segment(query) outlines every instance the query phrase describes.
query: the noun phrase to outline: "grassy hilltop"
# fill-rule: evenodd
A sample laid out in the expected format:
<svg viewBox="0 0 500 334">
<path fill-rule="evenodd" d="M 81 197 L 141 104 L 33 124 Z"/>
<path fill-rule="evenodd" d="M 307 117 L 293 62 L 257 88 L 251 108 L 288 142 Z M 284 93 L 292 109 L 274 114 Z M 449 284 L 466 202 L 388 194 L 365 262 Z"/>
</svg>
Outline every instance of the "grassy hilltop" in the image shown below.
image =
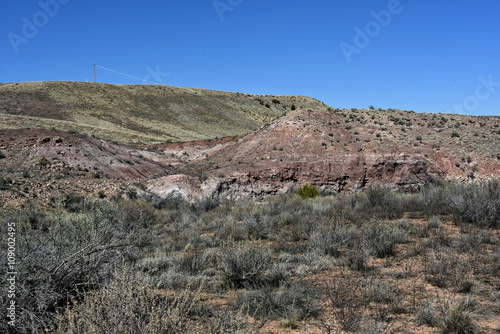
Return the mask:
<svg viewBox="0 0 500 334">
<path fill-rule="evenodd" d="M 312 98 L 293 96 L 254 95 L 238 93 L 157 85 L 116 85 L 97 83 L 69 82 L 25 82 L 0 85 L 0 128 L 24 128 L 28 127 L 49 129 L 53 128 L 64 131 L 78 131 L 101 138 L 121 143 L 139 143 L 150 144 L 169 141 L 184 141 L 208 139 L 246 134 L 278 117 L 287 111 L 297 108 L 326 109 L 324 104 Z"/>
</svg>

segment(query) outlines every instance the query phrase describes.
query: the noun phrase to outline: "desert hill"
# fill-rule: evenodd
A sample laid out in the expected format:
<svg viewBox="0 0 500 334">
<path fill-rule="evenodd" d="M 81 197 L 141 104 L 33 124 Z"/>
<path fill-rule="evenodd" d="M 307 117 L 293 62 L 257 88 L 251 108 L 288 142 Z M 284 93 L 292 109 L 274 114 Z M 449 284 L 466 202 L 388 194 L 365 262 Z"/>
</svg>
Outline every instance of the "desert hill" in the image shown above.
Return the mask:
<svg viewBox="0 0 500 334">
<path fill-rule="evenodd" d="M 293 96 L 264 96 L 218 91 L 158 85 L 116 85 L 97 83 L 71 82 L 24 82 L 0 85 L 0 128 L 30 128 L 56 129 L 64 131 L 75 131 L 124 144 L 141 143 L 146 144 L 211 139 L 246 134 L 269 122 L 294 108 L 327 109 L 324 104 L 312 98 Z"/>
<path fill-rule="evenodd" d="M 102 322 L 103 331 L 120 323 L 127 329 L 132 320 L 142 328 L 165 328 L 177 324 L 176 332 L 309 333 L 341 332 L 453 332 L 452 324 L 466 325 L 466 331 L 492 333 L 497 329 L 499 272 L 499 181 L 476 185 L 446 185 L 446 180 L 471 183 L 500 177 L 500 118 L 418 113 L 400 110 L 365 109 L 301 108 L 295 96 L 296 109 L 281 106 L 294 97 L 272 97 L 281 103 L 262 109 L 257 97 L 220 92 L 205 92 L 208 97 L 187 94 L 180 107 L 167 103 L 169 93 L 142 105 L 130 101 L 148 96 L 154 87 L 90 86 L 116 93 L 118 102 L 138 109 L 105 109 L 96 94 L 78 91 L 87 84 L 75 84 L 63 103 L 52 97 L 62 93 L 40 86 L 37 94 L 3 91 L 1 123 L 0 130 L 0 216 L 7 236 L 14 221 L 18 267 L 16 319 L 25 331 L 89 332 Z M 290 192 L 307 183 L 328 196 L 304 199 L 299 196 L 272 196 Z M 203 99 L 211 113 L 224 108 L 229 127 L 211 121 L 201 108 Z M 192 107 L 194 111 L 180 114 L 160 110 L 162 104 L 173 110 Z M 95 105 L 107 111 L 91 113 L 79 107 L 77 100 L 87 107 Z M 409 194 L 397 194 L 373 184 L 382 184 Z M 254 105 L 255 113 L 236 112 Z M 178 141 L 185 136 L 202 140 Z M 426 183 L 445 185 L 425 188 Z M 213 138 L 215 132 L 224 138 Z"/>
<path fill-rule="evenodd" d="M 458 115 L 422 114 L 399 110 L 352 109 L 346 110 L 332 109 L 327 110 L 303 110 L 295 111 L 248 135 L 229 142 L 225 147 L 206 155 L 205 159 L 195 161 L 181 168 L 178 175 L 165 177 L 160 180 L 150 181 L 149 186 L 151 190 L 166 196 L 170 189 L 178 196 L 192 194 L 201 197 L 220 195 L 235 197 L 262 197 L 294 190 L 302 184 L 311 184 L 324 191 L 331 192 L 349 191 L 361 188 L 373 183 L 384 183 L 397 190 L 416 190 L 426 183 L 436 179 L 444 179 L 465 182 L 500 177 L 500 117 L 477 117 Z"/>
<path fill-rule="evenodd" d="M 291 191 L 304 184 L 310 184 L 325 192 L 348 192 L 375 183 L 384 183 L 397 190 L 414 190 L 435 179 L 469 182 L 500 177 L 500 117 L 482 117 L 421 113 L 392 109 L 337 109 L 329 107 L 312 98 L 292 96 L 262 96 L 165 86 L 128 86 L 67 82 L 38 82 L 0 85 L 0 175 L 5 198 L 15 198 L 35 185 L 39 198 L 57 193 L 44 190 L 49 182 L 57 191 L 70 192 L 74 184 L 86 184 L 75 188 L 79 192 L 97 192 L 103 188 L 106 180 L 114 180 L 113 189 L 126 189 L 134 183 L 137 191 L 147 190 L 163 197 L 175 197 L 191 200 L 203 197 L 225 196 L 236 198 L 258 198 Z"/>
</svg>

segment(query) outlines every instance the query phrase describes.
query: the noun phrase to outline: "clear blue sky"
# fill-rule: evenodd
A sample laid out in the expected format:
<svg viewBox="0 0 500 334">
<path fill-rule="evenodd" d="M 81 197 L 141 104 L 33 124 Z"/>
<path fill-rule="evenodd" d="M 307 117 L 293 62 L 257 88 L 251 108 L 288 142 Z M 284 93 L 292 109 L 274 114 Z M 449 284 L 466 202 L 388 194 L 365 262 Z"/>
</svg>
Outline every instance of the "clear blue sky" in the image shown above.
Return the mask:
<svg viewBox="0 0 500 334">
<path fill-rule="evenodd" d="M 344 108 L 372 106 L 386 108 L 397 108 L 422 112 L 459 112 L 475 115 L 500 115 L 500 0 L 350 0 L 168 0 L 148 1 L 42 0 L 43 6 L 37 1 L 4 1 L 0 15 L 0 82 L 58 80 L 93 81 L 92 64 L 163 84 L 261 94 L 294 94 L 314 97 L 334 107 Z M 124 84 L 142 84 L 140 81 L 97 68 L 97 79 L 102 82 Z M 380 14 L 377 21 L 372 11 Z"/>
</svg>

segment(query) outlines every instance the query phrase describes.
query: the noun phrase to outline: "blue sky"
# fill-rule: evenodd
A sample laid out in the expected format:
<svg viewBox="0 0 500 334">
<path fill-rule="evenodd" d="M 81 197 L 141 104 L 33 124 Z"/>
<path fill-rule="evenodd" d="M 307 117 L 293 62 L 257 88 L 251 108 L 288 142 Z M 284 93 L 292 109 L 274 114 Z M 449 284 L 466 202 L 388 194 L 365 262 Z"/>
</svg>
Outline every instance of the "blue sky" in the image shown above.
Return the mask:
<svg viewBox="0 0 500 334">
<path fill-rule="evenodd" d="M 0 82 L 58 80 L 93 81 L 92 63 L 153 83 L 261 94 L 294 94 L 314 97 L 332 106 L 341 108 L 364 107 L 398 108 L 420 112 L 454 112 L 475 115 L 500 115 L 500 2 L 493 0 L 350 0 L 176 0 L 146 1 L 45 0 L 37 1 L 18 0 L 3 2 L 0 17 Z M 97 81 L 124 84 L 142 84 L 139 80 L 97 67 Z"/>
</svg>

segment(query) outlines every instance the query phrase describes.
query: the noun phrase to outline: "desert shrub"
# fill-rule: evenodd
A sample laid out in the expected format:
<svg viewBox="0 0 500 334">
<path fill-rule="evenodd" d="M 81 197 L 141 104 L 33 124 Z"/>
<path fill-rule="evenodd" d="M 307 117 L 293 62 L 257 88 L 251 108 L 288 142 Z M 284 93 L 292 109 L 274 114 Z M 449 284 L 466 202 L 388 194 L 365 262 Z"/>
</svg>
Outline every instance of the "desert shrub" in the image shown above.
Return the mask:
<svg viewBox="0 0 500 334">
<path fill-rule="evenodd" d="M 296 193 L 303 198 L 314 198 L 318 196 L 319 196 L 319 194 L 318 190 L 314 187 L 306 184 L 297 189 Z"/>
<path fill-rule="evenodd" d="M 426 276 L 426 280 L 431 283 L 439 287 L 444 287 L 448 286 L 449 282 L 449 275 L 451 274 L 450 263 L 450 258 L 443 253 L 445 252 L 435 252 L 433 251 L 431 256 L 425 258 L 424 263 L 424 272 Z"/>
<path fill-rule="evenodd" d="M 395 227 L 401 231 L 408 232 L 411 230 L 411 226 L 410 223 L 407 218 L 402 218 L 395 221 Z"/>
<path fill-rule="evenodd" d="M 335 329 L 338 325 L 343 330 L 347 332 L 355 332 L 359 330 L 362 317 L 361 309 L 363 306 L 363 302 L 358 295 L 358 291 L 360 290 L 359 282 L 351 277 L 333 277 L 328 281 L 324 281 L 325 290 L 328 306 L 333 318 L 331 319 L 323 319 L 323 327 L 327 333 L 336 333 Z"/>
<path fill-rule="evenodd" d="M 147 274 L 152 277 L 157 276 L 164 272 L 168 271 L 169 268 L 172 267 L 172 258 L 167 255 L 168 254 L 162 253 L 158 253 L 147 257 L 143 259 L 136 264 L 136 269 L 142 272 Z"/>
<path fill-rule="evenodd" d="M 314 295 L 313 291 L 308 289 L 300 285 L 294 284 L 292 285 L 283 285 L 275 292 L 271 287 L 266 286 L 256 290 L 247 291 L 237 297 L 233 304 L 233 308 L 243 310 L 250 315 L 260 319 L 294 319 L 299 321 L 308 317 L 317 315 L 318 311 L 313 304 Z"/>
<path fill-rule="evenodd" d="M 178 211 L 179 209 L 187 204 L 182 197 L 170 196 L 166 198 L 162 198 L 155 194 L 147 191 L 143 191 L 139 194 L 137 194 L 138 198 L 141 200 L 149 202 L 158 210 L 163 209 Z"/>
<path fill-rule="evenodd" d="M 440 288 L 453 287 L 455 291 L 463 291 L 470 288 L 470 266 L 467 260 L 456 256 L 451 253 L 446 249 L 432 249 L 430 253 L 422 257 L 423 262 L 425 279 L 430 283 Z"/>
<path fill-rule="evenodd" d="M 240 334 L 251 333 L 248 322 L 244 316 L 241 311 L 234 311 L 230 309 L 223 309 L 225 310 L 220 310 L 215 313 L 210 320 L 208 331 L 208 333 L 213 334 L 227 334 L 231 333 Z"/>
<path fill-rule="evenodd" d="M 435 305 L 431 303 L 426 303 L 426 304 L 419 308 L 416 313 L 416 321 L 419 326 L 422 325 L 426 325 L 432 327 L 433 327 L 437 326 L 438 322 L 438 318 L 436 308 L 435 310 Z"/>
<path fill-rule="evenodd" d="M 422 191 L 416 195 L 418 200 L 421 204 L 422 211 L 429 217 L 441 215 L 445 215 L 451 212 L 451 210 L 448 199 L 448 195 L 452 186 L 448 185 L 435 184 L 434 182 L 439 182 L 430 180 L 428 185 L 422 189 Z"/>
<path fill-rule="evenodd" d="M 382 280 L 375 277 L 369 277 L 362 282 L 362 295 L 364 300 L 369 303 L 372 302 L 389 304 L 390 303 L 394 304 L 400 300 L 400 296 L 399 293 L 392 285 L 388 284 Z"/>
<path fill-rule="evenodd" d="M 143 201 L 127 201 L 122 203 L 121 208 L 122 212 L 122 216 L 126 224 L 139 224 L 145 228 L 149 227 L 153 225 L 159 221 L 158 213 L 150 203 Z"/>
<path fill-rule="evenodd" d="M 229 241 L 239 241 L 248 240 L 249 236 L 248 231 L 241 221 L 231 220 L 227 219 L 223 219 L 221 225 L 215 230 L 214 235 L 215 239 L 222 241 L 226 240 Z"/>
<path fill-rule="evenodd" d="M 39 211 L 33 210 L 28 210 L 26 214 L 27 214 L 27 216 L 28 222 L 32 230 L 42 230 L 47 233 L 49 227 L 52 223 L 52 218 L 47 213 Z"/>
<path fill-rule="evenodd" d="M 260 217 L 256 215 L 246 217 L 242 220 L 243 228 L 245 229 L 247 237 L 252 240 L 267 239 L 271 231 L 268 224 Z"/>
<path fill-rule="evenodd" d="M 398 195 L 394 193 L 388 188 L 381 185 L 372 185 L 364 191 L 352 193 L 348 195 L 336 196 L 331 205 L 334 207 L 333 211 L 335 215 L 339 216 L 346 220 L 357 223 L 369 220 L 374 217 L 381 218 L 395 219 L 403 217 L 404 212 L 415 208 L 419 204 L 411 195 Z"/>
<path fill-rule="evenodd" d="M 382 207 L 386 205 L 391 203 L 393 199 L 393 192 L 385 186 L 378 184 L 374 184 L 366 187 L 365 193 L 371 207 Z"/>
<path fill-rule="evenodd" d="M 207 212 L 213 210 L 219 206 L 223 201 L 221 198 L 217 197 L 213 198 L 209 198 L 203 199 L 197 201 L 192 204 L 192 208 L 196 215 L 204 212 Z"/>
<path fill-rule="evenodd" d="M 456 186 L 448 197 L 449 205 L 452 208 L 455 219 L 457 222 L 474 224 L 480 227 L 485 227 L 496 228 L 500 227 L 500 180 L 494 180 L 487 183 L 481 183 Z"/>
<path fill-rule="evenodd" d="M 346 252 L 345 259 L 345 264 L 349 269 L 359 271 L 365 271 L 367 268 L 367 262 L 370 258 L 370 254 L 368 250 L 358 245 L 356 248 L 350 249 Z"/>
<path fill-rule="evenodd" d="M 10 188 L 10 184 L 12 183 L 12 180 L 9 178 L 0 177 L 0 190 L 6 190 Z"/>
<path fill-rule="evenodd" d="M 427 222 L 426 224 L 426 228 L 430 230 L 437 229 L 441 228 L 443 225 L 443 223 L 439 216 L 432 216 Z"/>
<path fill-rule="evenodd" d="M 475 306 L 473 300 L 468 298 L 462 299 L 445 301 L 443 306 L 441 308 L 440 317 L 438 321 L 438 326 L 440 329 L 441 333 L 460 334 L 472 334 L 477 333 L 478 327 L 474 319 L 474 310 Z"/>
<path fill-rule="evenodd" d="M 148 241 L 147 235 L 137 227 L 141 225 L 125 221 L 121 216 L 121 208 L 117 203 L 99 202 L 88 206 L 87 210 L 79 214 L 58 215 L 38 214 L 29 210 L 20 210 L 7 214 L 0 226 L 3 232 L 7 225 L 6 221 L 15 222 L 17 235 L 17 269 L 18 273 L 16 301 L 19 310 L 17 314 L 20 332 L 37 332 L 46 326 L 58 308 L 63 306 L 68 297 L 79 296 L 82 291 L 92 289 L 107 280 L 116 266 L 120 266 L 125 261 L 134 261 L 139 253 L 138 247 L 143 247 Z M 2 295 L 2 301 L 7 297 Z"/>
<path fill-rule="evenodd" d="M 314 231 L 311 234 L 309 238 L 309 244 L 313 250 L 323 255 L 329 255 L 333 256 L 338 255 L 340 248 L 352 246 L 357 237 L 357 231 L 355 227 L 348 227 L 337 221 L 334 221 L 326 225 L 324 224 L 318 224 Z"/>
<path fill-rule="evenodd" d="M 375 219 L 362 225 L 363 237 L 363 246 L 374 256 L 382 258 L 396 254 L 395 253 L 395 245 L 406 242 L 408 236 L 408 232 L 401 229 L 394 225 L 386 224 L 380 222 L 376 220 Z"/>
<path fill-rule="evenodd" d="M 79 212 L 83 210 L 88 202 L 85 196 L 84 195 L 80 195 L 73 192 L 70 192 L 64 195 L 63 204 L 65 209 L 70 212 Z"/>
<path fill-rule="evenodd" d="M 177 292 L 175 297 L 168 297 L 163 293 L 159 293 L 150 283 L 139 276 L 131 276 L 121 273 L 117 278 L 98 290 L 88 293 L 82 302 L 74 301 L 74 305 L 58 315 L 52 332 L 59 333 L 178 333 L 188 331 L 190 317 L 196 316 L 196 308 L 199 298 L 197 294 L 186 290 Z"/>
<path fill-rule="evenodd" d="M 462 252 L 468 252 L 472 253 L 476 252 L 480 250 L 482 245 L 488 243 L 492 243 L 492 235 L 491 231 L 483 230 L 473 230 L 461 234 L 459 239 L 457 240 L 455 248 Z"/>
<path fill-rule="evenodd" d="M 332 204 L 331 215 L 342 218 L 350 222 L 357 223 L 364 221 L 369 217 L 369 213 L 367 213 L 365 209 L 368 201 L 365 194 L 357 192 L 347 195 L 343 195 L 335 197 Z"/>
<path fill-rule="evenodd" d="M 215 266 L 216 262 L 215 254 L 207 249 L 205 252 L 197 252 L 178 255 L 173 257 L 173 265 L 176 271 L 191 275 L 195 275 L 201 273 L 208 268 Z"/>
<path fill-rule="evenodd" d="M 223 280 L 228 287 L 241 288 L 261 285 L 266 281 L 265 272 L 270 269 L 273 261 L 271 252 L 268 247 L 245 243 L 232 247 L 226 247 L 221 250 L 219 256 L 221 276 Z"/>
<path fill-rule="evenodd" d="M 282 263 L 274 263 L 269 270 L 265 271 L 265 278 L 264 283 L 269 286 L 278 286 L 283 283 L 288 281 L 290 276 L 290 272 L 293 267 L 289 265 Z"/>
<path fill-rule="evenodd" d="M 130 199 L 138 199 L 138 193 L 136 189 L 130 188 L 129 188 L 126 193 L 127 197 Z"/>
<path fill-rule="evenodd" d="M 25 178 L 30 178 L 31 176 L 30 171 L 27 169 L 23 169 L 22 172 L 22 177 Z"/>
<path fill-rule="evenodd" d="M 193 282 L 193 276 L 206 274 L 204 272 L 214 270 L 216 263 L 216 256 L 215 251 L 211 249 L 208 249 L 202 252 L 198 251 L 171 255 L 159 253 L 154 256 L 148 257 L 142 260 L 137 266 L 138 269 L 152 277 L 162 277 L 165 281 L 162 282 L 163 286 L 174 287 L 168 284 L 176 280 L 182 286 Z M 176 278 L 182 278 L 182 282 L 181 282 Z"/>
<path fill-rule="evenodd" d="M 369 186 L 368 186 L 364 193 L 368 201 L 364 208 L 370 216 L 376 215 L 377 217 L 384 218 L 397 218 L 402 217 L 406 207 L 402 203 L 402 198 L 398 197 L 392 190 L 387 187 L 379 184 L 374 184 Z"/>
</svg>

